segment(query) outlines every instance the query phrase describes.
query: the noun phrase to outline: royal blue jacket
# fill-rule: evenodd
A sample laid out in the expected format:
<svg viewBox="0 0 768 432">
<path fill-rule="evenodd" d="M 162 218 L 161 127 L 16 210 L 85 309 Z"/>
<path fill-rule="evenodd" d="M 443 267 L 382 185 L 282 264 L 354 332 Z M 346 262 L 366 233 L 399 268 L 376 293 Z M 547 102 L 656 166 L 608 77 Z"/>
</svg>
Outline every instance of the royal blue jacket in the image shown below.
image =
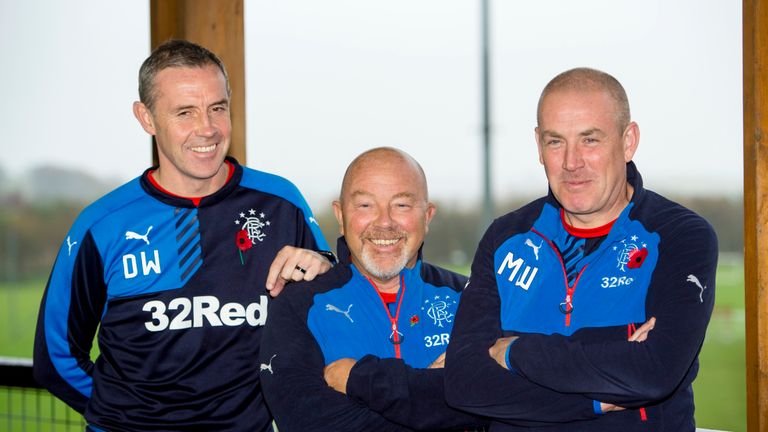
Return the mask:
<svg viewBox="0 0 768 432">
<path fill-rule="evenodd" d="M 464 292 L 446 362 L 446 397 L 452 406 L 496 419 L 490 430 L 585 431 L 691 431 L 695 430 L 692 383 L 698 371 L 698 358 L 714 303 L 717 239 L 711 226 L 695 213 L 644 188 L 634 163 L 627 164 L 628 181 L 634 188 L 633 197 L 598 247 L 585 257 L 570 293 L 562 258 L 556 247 L 566 235 L 557 201 L 550 195 L 495 220 L 484 235 L 473 262 L 470 283 Z M 489 357 L 488 349 L 498 337 L 520 335 L 510 347 L 507 356 L 509 371 Z M 627 342 L 629 332 L 654 316 L 658 322 L 644 343 Z M 630 408 L 625 411 L 599 414 L 599 400 Z"/>
<path fill-rule="evenodd" d="M 286 244 L 322 251 L 329 249 L 307 204 L 295 186 L 283 178 L 242 167 L 229 158 L 232 175 L 221 189 L 198 203 L 162 192 L 149 180 L 146 172 L 87 207 L 75 221 L 59 252 L 41 304 L 34 350 L 34 373 L 37 381 L 85 416 L 89 424 L 106 431 L 221 431 L 266 430 L 272 423 L 260 390 L 257 358 L 269 300 L 264 284 L 274 255 Z M 89 356 L 97 327 L 100 354 L 94 363 Z"/>
<path fill-rule="evenodd" d="M 270 304 L 270 317 L 265 330 L 261 360 L 261 379 L 266 400 L 281 432 L 302 431 L 355 431 L 459 430 L 483 423 L 477 418 L 447 407 L 443 390 L 443 369 L 425 369 L 446 350 L 460 293 L 466 281 L 465 277 L 419 260 L 413 268 L 401 271 L 401 288 L 396 302 L 390 305 L 390 314 L 397 319 L 399 345 L 391 343 L 392 325 L 384 303 L 374 287 L 351 263 L 347 243 L 341 238 L 338 243 L 339 264 L 316 280 L 291 286 Z M 350 373 L 345 395 L 332 389 L 324 381 L 323 368 L 340 357 L 358 360 Z"/>
</svg>

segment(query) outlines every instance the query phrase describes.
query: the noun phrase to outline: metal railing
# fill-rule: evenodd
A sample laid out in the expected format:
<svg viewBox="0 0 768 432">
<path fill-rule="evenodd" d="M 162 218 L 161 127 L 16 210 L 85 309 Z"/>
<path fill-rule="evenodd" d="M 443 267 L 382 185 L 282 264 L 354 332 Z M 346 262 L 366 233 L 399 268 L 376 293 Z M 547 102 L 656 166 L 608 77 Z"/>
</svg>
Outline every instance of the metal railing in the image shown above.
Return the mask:
<svg viewBox="0 0 768 432">
<path fill-rule="evenodd" d="M 85 430 L 86 423 L 80 414 L 73 410 L 42 388 L 34 379 L 32 373 L 32 360 L 4 357 L 0 357 L 0 430 L 10 432 L 71 432 L 81 432 Z M 696 432 L 724 432 L 699 428 Z"/>
<path fill-rule="evenodd" d="M 45 432 L 49 431 L 56 432 L 84 431 L 86 425 L 81 415 L 53 396 L 36 383 L 32 374 L 32 360 L 26 359 L 0 357 L 0 430 L 11 432 Z"/>
</svg>

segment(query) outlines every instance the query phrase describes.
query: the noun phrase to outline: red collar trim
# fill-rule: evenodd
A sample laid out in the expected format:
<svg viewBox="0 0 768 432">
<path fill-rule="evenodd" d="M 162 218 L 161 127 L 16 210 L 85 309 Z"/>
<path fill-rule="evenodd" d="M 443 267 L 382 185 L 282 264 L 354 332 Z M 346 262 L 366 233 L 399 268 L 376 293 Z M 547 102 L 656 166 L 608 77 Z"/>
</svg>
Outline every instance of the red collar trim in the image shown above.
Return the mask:
<svg viewBox="0 0 768 432">
<path fill-rule="evenodd" d="M 203 197 L 186 197 L 175 194 L 167 190 L 160 185 L 156 180 L 153 175 L 156 170 L 150 170 L 147 176 L 150 183 L 156 188 L 162 192 L 168 195 L 178 198 L 190 200 L 196 208 L 200 203 Z M 234 174 L 234 167 L 232 163 L 226 160 L 224 161 L 228 168 L 228 174 L 226 179 L 225 184 L 230 181 Z"/>
<path fill-rule="evenodd" d="M 567 222 L 563 209 L 561 207 L 560 212 L 560 217 L 563 225 L 567 232 L 575 237 L 584 238 L 593 238 L 607 236 L 616 220 L 616 219 L 602 226 L 594 228 L 578 228 L 571 225 Z"/>
<path fill-rule="evenodd" d="M 391 293 L 385 293 L 377 290 L 383 301 L 388 304 L 396 302 L 397 298 L 397 292 Z"/>
</svg>

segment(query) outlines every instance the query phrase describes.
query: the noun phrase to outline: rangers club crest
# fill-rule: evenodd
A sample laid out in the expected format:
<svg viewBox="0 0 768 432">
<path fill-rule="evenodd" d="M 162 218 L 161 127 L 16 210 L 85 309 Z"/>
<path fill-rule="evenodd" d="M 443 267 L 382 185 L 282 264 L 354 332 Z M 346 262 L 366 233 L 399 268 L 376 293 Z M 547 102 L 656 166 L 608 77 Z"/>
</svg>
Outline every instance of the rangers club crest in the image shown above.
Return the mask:
<svg viewBox="0 0 768 432">
<path fill-rule="evenodd" d="M 433 324 L 439 327 L 444 327 L 444 323 L 451 323 L 454 316 L 450 309 L 455 309 L 457 302 L 449 296 L 447 295 L 443 297 L 437 295 L 432 299 L 426 299 L 420 310 L 426 310 L 426 315 L 433 320 Z"/>
<path fill-rule="evenodd" d="M 632 235 L 629 240 L 625 239 L 621 241 L 621 245 L 614 246 L 613 250 L 618 251 L 617 258 L 617 266 L 622 272 L 626 272 L 626 268 L 639 268 L 643 263 L 648 254 L 647 246 L 645 242 L 638 242 L 638 235 Z"/>
<path fill-rule="evenodd" d="M 271 225 L 270 221 L 266 219 L 266 215 L 262 212 L 257 215 L 255 209 L 250 209 L 246 212 L 240 212 L 237 219 L 233 222 L 239 227 L 235 240 L 240 256 L 241 265 L 244 265 L 243 253 L 253 247 L 256 242 L 262 242 L 266 237 L 265 229 Z"/>
</svg>

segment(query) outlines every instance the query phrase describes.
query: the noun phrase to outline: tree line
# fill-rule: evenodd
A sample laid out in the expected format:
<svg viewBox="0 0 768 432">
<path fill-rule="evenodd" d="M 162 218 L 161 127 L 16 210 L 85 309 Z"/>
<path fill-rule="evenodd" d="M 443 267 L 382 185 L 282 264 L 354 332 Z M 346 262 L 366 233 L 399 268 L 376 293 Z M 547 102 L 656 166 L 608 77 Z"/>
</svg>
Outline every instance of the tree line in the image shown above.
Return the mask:
<svg viewBox="0 0 768 432">
<path fill-rule="evenodd" d="M 0 199 L 0 281 L 14 281 L 47 276 L 66 233 L 85 203 L 69 201 L 27 201 L 19 196 L 10 195 Z M 486 227 L 481 221 L 480 209 L 458 209 L 440 205 L 438 201 L 438 213 L 430 226 L 423 252 L 429 261 L 454 268 L 465 269 L 469 266 L 480 238 Z M 697 212 L 712 224 L 718 235 L 720 252 L 743 252 L 743 206 L 741 198 L 715 197 L 675 197 L 675 200 Z M 330 209 L 316 213 L 316 217 L 330 245 L 334 250 L 339 232 L 338 225 Z M 524 205 L 529 200 L 516 200 L 497 204 L 497 216 Z"/>
</svg>

